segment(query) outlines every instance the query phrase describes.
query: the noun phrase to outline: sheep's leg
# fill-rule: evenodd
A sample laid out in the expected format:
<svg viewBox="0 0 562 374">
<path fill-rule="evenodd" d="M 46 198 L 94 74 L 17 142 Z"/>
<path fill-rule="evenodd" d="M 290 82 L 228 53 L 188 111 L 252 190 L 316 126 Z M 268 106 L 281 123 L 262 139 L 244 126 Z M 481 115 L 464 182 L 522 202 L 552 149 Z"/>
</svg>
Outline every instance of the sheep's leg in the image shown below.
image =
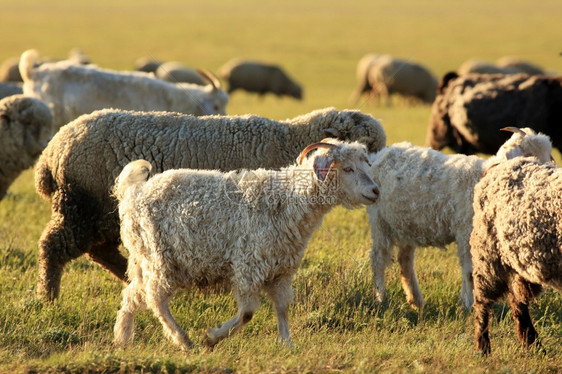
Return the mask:
<svg viewBox="0 0 562 374">
<path fill-rule="evenodd" d="M 86 243 L 77 243 L 75 239 L 77 236 L 73 233 L 72 228 L 66 228 L 63 217 L 53 216 L 45 228 L 39 241 L 38 276 L 37 293 L 39 297 L 43 297 L 52 300 L 58 297 L 60 292 L 60 285 L 64 266 L 70 261 L 79 257 L 84 253 L 81 249 L 86 247 Z M 88 237 L 83 235 L 82 238 Z"/>
<path fill-rule="evenodd" d="M 473 293 L 474 285 L 472 271 L 472 258 L 470 252 L 469 240 L 470 236 L 470 231 L 466 235 L 466 239 L 457 240 L 457 253 L 459 258 L 459 262 L 461 267 L 462 276 L 462 280 L 461 293 L 460 297 L 464 308 L 468 310 L 472 307 L 474 297 Z"/>
<path fill-rule="evenodd" d="M 386 237 L 381 233 L 379 234 L 372 223 L 371 229 L 373 240 L 373 246 L 370 254 L 371 266 L 373 274 L 374 294 L 375 301 L 380 303 L 384 301 L 385 297 L 385 268 L 391 263 L 392 257 L 392 252 L 391 254 L 392 246 L 387 241 L 381 242 Z"/>
<path fill-rule="evenodd" d="M 123 297 L 121 308 L 118 313 L 114 329 L 114 345 L 123 346 L 131 343 L 134 335 L 134 313 L 137 308 L 147 308 L 143 301 L 141 292 L 139 292 L 139 287 L 138 280 L 134 280 L 122 291 Z"/>
<path fill-rule="evenodd" d="M 291 281 L 292 277 L 288 276 L 285 276 L 274 281 L 266 285 L 265 289 L 268 295 L 273 302 L 275 307 L 277 318 L 278 338 L 281 343 L 290 346 L 294 345 L 290 337 L 287 315 L 288 304 L 292 302 L 293 298 L 293 291 L 291 288 Z"/>
<path fill-rule="evenodd" d="M 493 276 L 495 269 L 489 269 L 485 271 L 481 275 L 475 272 L 474 283 L 474 306 L 475 338 L 476 348 L 484 354 L 489 354 L 491 350 L 489 335 L 489 325 L 490 311 L 494 303 L 505 294 L 508 289 L 507 283 L 503 279 Z"/>
<path fill-rule="evenodd" d="M 172 315 L 169 309 L 169 301 L 172 297 L 172 293 L 165 290 L 156 283 L 158 282 L 153 280 L 148 282 L 146 289 L 147 306 L 152 310 L 161 323 L 163 327 L 165 335 L 170 339 L 178 346 L 183 349 L 188 349 L 194 346 L 187 333 L 186 333 L 177 322 Z"/>
<path fill-rule="evenodd" d="M 491 351 L 489 335 L 489 322 L 490 312 L 493 302 L 489 302 L 480 301 L 477 297 L 474 303 L 475 334 L 475 341 L 477 350 L 480 351 L 484 354 L 489 354 Z"/>
<path fill-rule="evenodd" d="M 109 271 L 122 281 L 126 283 L 129 281 L 126 276 L 127 260 L 119 251 L 119 243 L 115 242 L 103 242 L 103 243 L 92 246 L 87 253 L 90 258 Z"/>
<path fill-rule="evenodd" d="M 536 342 L 539 346 L 539 342 L 537 341 L 538 335 L 533 325 L 529 312 L 529 302 L 542 291 L 541 286 L 529 282 L 519 276 L 515 276 L 512 282 L 509 294 L 509 299 L 519 339 L 521 343 L 529 346 Z"/>
<path fill-rule="evenodd" d="M 402 286 L 407 298 L 408 303 L 413 306 L 420 309 L 424 306 L 424 302 L 414 268 L 415 247 L 409 245 L 399 246 L 398 257 L 398 261 L 400 265 L 400 273 Z"/>
<path fill-rule="evenodd" d="M 206 344 L 211 347 L 215 345 L 221 340 L 232 335 L 238 331 L 247 323 L 252 319 L 253 315 L 259 304 L 259 294 L 249 294 L 247 295 L 241 295 L 237 296 L 237 300 L 239 308 L 238 314 L 230 320 L 221 324 L 215 328 L 210 328 L 207 333 L 208 338 Z"/>
</svg>

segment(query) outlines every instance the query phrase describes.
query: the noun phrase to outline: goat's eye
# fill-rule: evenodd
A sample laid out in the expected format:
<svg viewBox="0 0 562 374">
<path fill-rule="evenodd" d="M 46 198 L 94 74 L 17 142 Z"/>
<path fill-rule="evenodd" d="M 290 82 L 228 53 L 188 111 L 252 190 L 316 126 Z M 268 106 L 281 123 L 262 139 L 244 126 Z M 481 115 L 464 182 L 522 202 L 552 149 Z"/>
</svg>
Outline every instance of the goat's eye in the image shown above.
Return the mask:
<svg viewBox="0 0 562 374">
<path fill-rule="evenodd" d="M 343 168 L 343 171 L 349 173 L 355 172 L 353 171 L 355 170 L 351 167 L 350 167 Z"/>
</svg>

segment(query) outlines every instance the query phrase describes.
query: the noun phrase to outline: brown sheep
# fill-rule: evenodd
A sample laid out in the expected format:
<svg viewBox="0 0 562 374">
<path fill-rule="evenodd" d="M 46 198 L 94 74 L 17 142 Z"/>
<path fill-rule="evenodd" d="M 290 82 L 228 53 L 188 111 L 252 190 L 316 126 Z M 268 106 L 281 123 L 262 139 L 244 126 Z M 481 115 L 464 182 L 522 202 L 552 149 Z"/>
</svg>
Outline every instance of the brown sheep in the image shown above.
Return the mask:
<svg viewBox="0 0 562 374">
<path fill-rule="evenodd" d="M 562 224 L 559 218 L 562 210 L 562 169 L 530 157 L 517 157 L 489 168 L 474 189 L 473 210 L 473 229 L 470 240 L 473 263 L 475 342 L 478 350 L 485 354 L 490 353 L 489 321 L 491 306 L 507 293 L 520 342 L 527 346 L 534 344 L 539 345 L 537 332 L 534 328 L 529 312 L 529 302 L 541 293 L 543 286 L 552 287 L 562 291 Z M 549 142 L 547 151 L 551 150 Z"/>
<path fill-rule="evenodd" d="M 530 127 L 549 136 L 557 149 L 562 150 L 562 81 L 562 77 L 532 76 L 524 74 L 507 75 L 501 74 L 470 74 L 462 77 L 452 72 L 445 75 L 439 84 L 437 97 L 433 103 L 431 117 L 426 137 L 426 146 L 439 150 L 448 146 L 457 153 L 471 154 L 478 153 L 495 154 L 508 136 L 499 130 L 507 125 L 519 127 Z"/>
<path fill-rule="evenodd" d="M 286 74 L 281 67 L 274 65 L 270 65 L 254 61 L 248 61 L 235 59 L 228 62 L 220 68 L 219 75 L 229 83 L 228 94 L 240 88 L 249 92 L 255 92 L 261 95 L 270 92 L 279 96 L 287 95 L 299 100 L 303 99 L 302 87 Z"/>
<path fill-rule="evenodd" d="M 182 82 L 187 83 L 191 83 L 203 86 L 207 84 L 207 80 L 196 70 L 187 67 L 178 62 L 170 61 L 172 62 L 166 62 L 160 65 L 157 69 L 155 73 L 156 77 L 163 80 L 173 83 L 177 83 Z"/>
<path fill-rule="evenodd" d="M 378 96 L 385 99 L 390 103 L 389 99 L 391 95 L 397 94 L 409 99 L 413 99 L 428 104 L 432 103 L 436 96 L 437 84 L 437 80 L 433 74 L 425 67 L 415 62 L 409 60 L 401 59 L 388 55 L 383 55 L 375 58 L 369 62 L 367 55 L 364 61 L 360 61 L 361 65 L 368 65 L 367 82 L 363 84 L 363 87 L 371 89 L 372 96 Z M 360 70 L 364 66 L 358 66 L 358 75 Z"/>
<path fill-rule="evenodd" d="M 9 187 L 22 171 L 31 167 L 46 146 L 53 132 L 51 110 L 40 100 L 22 95 L 13 95 L 0 100 L 0 139 L 2 139 L 2 147 L 0 147 L 0 200 L 4 197 Z"/>
</svg>

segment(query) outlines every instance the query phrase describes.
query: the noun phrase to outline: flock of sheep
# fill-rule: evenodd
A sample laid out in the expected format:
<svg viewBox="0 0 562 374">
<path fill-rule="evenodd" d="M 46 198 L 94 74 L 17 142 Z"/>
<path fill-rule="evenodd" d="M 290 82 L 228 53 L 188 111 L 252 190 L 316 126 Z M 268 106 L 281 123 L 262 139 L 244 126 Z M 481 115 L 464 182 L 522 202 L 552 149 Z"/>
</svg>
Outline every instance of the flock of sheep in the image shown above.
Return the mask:
<svg viewBox="0 0 562 374">
<path fill-rule="evenodd" d="M 384 273 L 397 246 L 401 280 L 409 304 L 423 309 L 424 301 L 414 269 L 414 254 L 416 247 L 443 246 L 456 241 L 462 274 L 461 302 L 466 309 L 474 307 L 476 348 L 486 354 L 490 352 L 489 325 L 490 307 L 507 292 L 521 343 L 539 344 L 527 305 L 546 286 L 562 289 L 562 224 L 558 218 L 562 205 L 562 173 L 552 162 L 552 143 L 561 150 L 562 135 L 556 126 L 562 121 L 562 77 L 513 73 L 516 65 L 501 65 L 507 72 L 447 74 L 440 82 L 422 65 L 387 55 L 365 55 L 357 65 L 358 86 L 352 98 L 356 102 L 363 94 L 388 96 L 396 92 L 433 105 L 426 148 L 404 142 L 387 146 L 384 129 L 375 118 L 356 110 L 321 109 L 281 122 L 254 115 L 226 116 L 229 93 L 239 88 L 262 94 L 270 92 L 302 99 L 302 88 L 279 67 L 251 61 L 232 60 L 219 73 L 230 85 L 225 93 L 219 79 L 210 72 L 189 70 L 175 63 L 140 61 L 136 72 L 118 72 L 93 66 L 83 54 L 74 52 L 68 60 L 40 62 L 37 51 L 28 50 L 17 61 L 23 85 L 0 101 L 0 132 L 5 142 L 0 154 L 0 198 L 21 171 L 34 165 L 36 193 L 51 201 L 52 215 L 39 240 L 38 295 L 51 300 L 58 297 L 64 265 L 84 254 L 126 283 L 115 327 L 115 344 L 122 345 L 132 342 L 134 311 L 149 308 L 162 323 L 166 336 L 183 349 L 194 344 L 172 316 L 167 304 L 180 287 L 229 285 L 238 304 L 237 316 L 207 331 L 207 344 L 213 346 L 248 323 L 259 305 L 259 295 L 264 290 L 275 306 L 280 341 L 291 346 L 286 310 L 292 299 L 291 280 L 299 266 L 309 239 L 329 211 L 338 204 L 350 209 L 367 205 L 373 245 L 370 253 L 375 301 L 385 299 Z M 446 155 L 437 150 L 447 146 L 462 154 Z M 476 152 L 495 154 L 486 160 L 471 154 Z M 119 253 L 120 242 L 129 251 L 128 259 Z M 501 138 L 500 128 L 514 134 Z"/>
</svg>

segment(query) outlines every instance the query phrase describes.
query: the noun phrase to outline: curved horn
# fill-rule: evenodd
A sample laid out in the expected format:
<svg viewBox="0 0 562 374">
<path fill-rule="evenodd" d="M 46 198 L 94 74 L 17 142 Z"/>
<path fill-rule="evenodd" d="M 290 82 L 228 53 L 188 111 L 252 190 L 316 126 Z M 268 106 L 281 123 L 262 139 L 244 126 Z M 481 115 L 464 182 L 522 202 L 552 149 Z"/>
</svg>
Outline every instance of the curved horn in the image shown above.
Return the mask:
<svg viewBox="0 0 562 374">
<path fill-rule="evenodd" d="M 314 143 L 307 146 L 301 153 L 298 158 L 298 161 L 299 165 L 303 163 L 302 162 L 308 153 L 313 150 L 318 148 L 322 148 L 333 149 L 337 147 L 338 146 L 330 143 L 322 142 L 317 142 L 319 143 Z"/>
<path fill-rule="evenodd" d="M 522 130 L 520 128 L 514 127 L 506 127 L 499 129 L 503 131 L 507 131 L 511 132 L 516 133 L 522 136 L 526 136 L 526 133 Z"/>
<path fill-rule="evenodd" d="M 214 74 L 207 70 L 201 69 L 197 69 L 197 72 L 211 84 L 214 90 L 220 90 L 221 88 L 221 84 L 219 79 Z"/>
</svg>

